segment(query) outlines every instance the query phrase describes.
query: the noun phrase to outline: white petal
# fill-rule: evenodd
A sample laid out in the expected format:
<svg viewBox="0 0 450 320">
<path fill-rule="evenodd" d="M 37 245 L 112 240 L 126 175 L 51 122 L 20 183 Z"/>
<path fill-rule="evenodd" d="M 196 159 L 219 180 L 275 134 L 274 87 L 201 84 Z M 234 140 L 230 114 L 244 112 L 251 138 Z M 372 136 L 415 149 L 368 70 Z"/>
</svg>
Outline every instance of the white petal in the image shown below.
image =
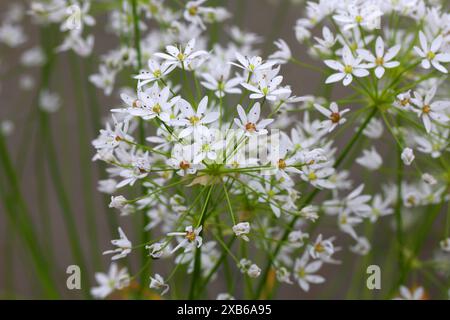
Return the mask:
<svg viewBox="0 0 450 320">
<path fill-rule="evenodd" d="M 324 63 L 329 67 L 335 70 L 341 71 L 345 68 L 344 67 L 340 62 L 333 60 L 325 60 Z"/>
<path fill-rule="evenodd" d="M 447 69 L 438 62 L 435 60 L 434 59 L 431 63 L 436 69 L 443 73 L 448 73 Z"/>
<path fill-rule="evenodd" d="M 336 73 L 331 75 L 326 79 L 325 83 L 327 84 L 337 82 L 342 80 L 346 75 L 345 73 Z"/>
<path fill-rule="evenodd" d="M 422 67 L 425 69 L 429 69 L 431 65 L 430 66 L 430 61 L 427 59 L 423 59 L 421 62 Z"/>
<path fill-rule="evenodd" d="M 347 74 L 344 79 L 343 81 L 343 85 L 346 86 L 347 86 L 352 82 L 353 78 L 351 74 Z"/>
<path fill-rule="evenodd" d="M 385 72 L 385 69 L 383 67 L 379 66 L 375 69 L 375 74 L 379 80 L 380 79 L 381 79 Z"/>
<path fill-rule="evenodd" d="M 384 58 L 385 61 L 389 61 L 397 55 L 401 48 L 401 45 L 396 45 L 388 49 L 388 50 L 385 55 Z"/>
<path fill-rule="evenodd" d="M 357 68 L 359 69 L 354 69 L 353 71 L 353 75 L 357 76 L 358 77 L 364 77 L 369 75 L 369 71 L 365 69 L 361 69 Z"/>
<path fill-rule="evenodd" d="M 258 101 L 251 109 L 248 115 L 248 122 L 256 123 L 258 120 L 260 116 L 260 104 Z"/>
<path fill-rule="evenodd" d="M 419 37 L 420 43 L 422 49 L 426 54 L 429 51 L 428 48 L 427 40 L 425 35 L 421 30 L 419 33 Z"/>
<path fill-rule="evenodd" d="M 205 96 L 200 102 L 198 106 L 197 113 L 198 114 L 204 114 L 206 110 L 208 102 L 208 96 Z"/>
<path fill-rule="evenodd" d="M 432 42 L 431 46 L 430 51 L 435 52 L 437 52 L 441 46 L 443 41 L 443 37 L 444 36 L 440 35 Z"/>
<path fill-rule="evenodd" d="M 375 49 L 377 57 L 383 57 L 384 53 L 384 43 L 383 39 L 379 36 L 378 38 L 377 36 L 376 42 Z"/>
</svg>

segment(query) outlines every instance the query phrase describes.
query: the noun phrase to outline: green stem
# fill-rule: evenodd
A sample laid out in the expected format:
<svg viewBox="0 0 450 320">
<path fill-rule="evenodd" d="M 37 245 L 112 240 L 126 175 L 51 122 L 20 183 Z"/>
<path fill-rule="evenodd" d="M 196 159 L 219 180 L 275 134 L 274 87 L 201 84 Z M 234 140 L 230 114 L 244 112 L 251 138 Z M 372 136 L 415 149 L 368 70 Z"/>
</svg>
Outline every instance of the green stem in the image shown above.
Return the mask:
<svg viewBox="0 0 450 320">
<path fill-rule="evenodd" d="M 91 164 L 89 160 L 88 149 L 87 151 L 88 145 L 87 128 L 84 119 L 84 101 L 83 91 L 80 85 L 81 83 L 81 79 L 77 57 L 72 53 L 70 57 L 70 62 L 71 72 L 73 76 L 73 82 L 76 94 L 76 113 L 79 130 L 78 134 L 80 151 L 80 168 L 83 187 L 83 192 L 86 220 L 86 225 L 88 232 L 89 242 L 91 246 L 91 254 L 93 261 L 94 268 L 97 270 L 101 269 L 100 252 L 99 244 L 97 234 L 96 214 L 94 200 L 93 196 L 95 192 L 92 184 L 93 178 L 91 170 Z"/>
</svg>

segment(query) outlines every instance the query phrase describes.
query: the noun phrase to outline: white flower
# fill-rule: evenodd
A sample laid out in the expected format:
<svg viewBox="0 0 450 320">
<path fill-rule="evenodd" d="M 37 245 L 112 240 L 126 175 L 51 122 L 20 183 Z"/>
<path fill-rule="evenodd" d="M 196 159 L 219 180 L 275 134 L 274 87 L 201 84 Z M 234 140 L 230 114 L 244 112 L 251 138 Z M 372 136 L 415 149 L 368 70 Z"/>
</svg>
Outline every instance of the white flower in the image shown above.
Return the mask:
<svg viewBox="0 0 450 320">
<path fill-rule="evenodd" d="M 317 168 L 307 167 L 303 167 L 301 177 L 305 181 L 307 181 L 317 188 L 321 188 L 332 189 L 336 187 L 334 183 L 329 179 L 335 172 L 334 168 L 330 167 Z"/>
<path fill-rule="evenodd" d="M 437 101 L 431 102 L 436 92 L 437 88 L 438 87 L 434 86 L 426 93 L 424 97 L 420 94 L 418 92 L 414 92 L 414 96 L 411 100 L 414 105 L 414 111 L 421 117 L 425 127 L 427 134 L 432 130 L 432 120 L 441 124 L 449 121 L 450 120 L 446 113 L 450 107 L 450 101 Z"/>
<path fill-rule="evenodd" d="M 333 47 L 336 42 L 337 39 L 335 38 L 333 34 L 328 27 L 324 26 L 322 30 L 322 33 L 323 39 L 316 37 L 313 38 L 319 43 L 315 45 L 315 47 L 324 52 L 328 52 L 331 47 Z"/>
<path fill-rule="evenodd" d="M 309 263 L 309 256 L 306 252 L 300 259 L 295 259 L 294 270 L 294 277 L 297 281 L 302 290 L 308 292 L 310 288 L 310 284 L 317 284 L 322 283 L 326 280 L 322 276 L 314 274 L 322 267 L 323 262 L 319 260 L 314 261 Z"/>
<path fill-rule="evenodd" d="M 91 293 L 93 297 L 102 299 L 106 297 L 115 290 L 119 290 L 129 285 L 130 278 L 126 268 L 123 268 L 119 270 L 116 263 L 112 263 L 109 269 L 108 274 L 100 273 L 95 273 L 95 278 L 99 285 L 100 286 L 91 288 Z"/>
<path fill-rule="evenodd" d="M 228 69 L 227 69 L 222 73 L 215 72 L 211 74 L 209 73 L 203 73 L 202 77 L 206 80 L 201 82 L 204 87 L 210 90 L 214 90 L 216 96 L 220 98 L 225 96 L 226 93 L 230 93 L 236 94 L 241 93 L 241 89 L 237 87 L 242 81 L 241 77 L 236 77 L 231 79 L 227 79 L 224 75 L 228 75 L 229 71 L 229 65 L 227 65 Z"/>
<path fill-rule="evenodd" d="M 360 237 L 356 239 L 356 244 L 350 247 L 350 251 L 360 255 L 367 255 L 371 249 L 371 246 L 367 238 L 363 237 Z"/>
<path fill-rule="evenodd" d="M 219 293 L 217 296 L 216 300 L 235 300 L 235 298 L 231 295 L 228 293 Z"/>
<path fill-rule="evenodd" d="M 401 158 L 404 164 L 410 166 L 413 161 L 415 157 L 412 149 L 407 147 L 408 148 L 404 148 L 401 154 Z"/>
<path fill-rule="evenodd" d="M 180 100 L 178 104 L 182 114 L 182 116 L 172 122 L 174 126 L 186 126 L 178 135 L 179 138 L 183 138 L 188 136 L 192 134 L 196 129 L 196 133 L 203 134 L 208 133 L 208 129 L 205 125 L 213 122 L 217 120 L 220 116 L 219 112 L 207 112 L 208 98 L 206 95 L 199 103 L 196 112 L 193 108 L 190 103 L 183 99 Z"/>
<path fill-rule="evenodd" d="M 162 290 L 161 292 L 161 296 L 167 293 L 170 288 L 168 284 L 166 284 L 162 276 L 158 274 L 155 274 L 154 277 L 150 277 L 150 284 L 149 286 L 151 289 Z"/>
<path fill-rule="evenodd" d="M 343 210 L 339 213 L 338 218 L 338 225 L 341 230 L 345 233 L 349 234 L 352 238 L 357 239 L 358 237 L 354 229 L 354 226 L 361 223 L 362 221 L 361 217 L 353 216 L 350 212 Z"/>
<path fill-rule="evenodd" d="M 365 65 L 361 64 L 362 57 L 355 58 L 349 47 L 345 46 L 342 51 L 343 63 L 333 60 L 326 60 L 324 61 L 326 65 L 334 70 L 338 71 L 338 73 L 335 73 L 328 77 L 325 82 L 326 84 L 337 82 L 343 80 L 343 85 L 347 86 L 353 81 L 353 76 L 360 77 L 364 77 L 369 75 L 369 71 L 365 69 Z"/>
<path fill-rule="evenodd" d="M 23 53 L 20 59 L 21 64 L 22 64 L 27 67 L 32 67 L 41 66 L 45 63 L 46 59 L 45 53 L 43 51 L 41 47 L 34 47 L 30 49 L 29 49 Z"/>
<path fill-rule="evenodd" d="M 376 118 L 372 118 L 371 120 L 364 129 L 362 133 L 369 138 L 374 139 L 378 139 L 383 135 L 384 127 L 383 121 L 380 120 Z"/>
<path fill-rule="evenodd" d="M 340 23 L 344 25 L 344 30 L 348 30 L 360 26 L 370 29 L 373 29 L 379 26 L 380 18 L 383 14 L 378 5 L 364 2 L 357 3 L 343 4 L 343 10 L 339 10 L 337 14 L 333 16 L 333 19 Z"/>
<path fill-rule="evenodd" d="M 363 155 L 360 157 L 356 159 L 356 162 L 362 166 L 363 166 L 370 170 L 376 170 L 380 168 L 383 162 L 382 158 L 381 157 L 376 150 L 374 146 L 369 150 L 363 150 Z"/>
<path fill-rule="evenodd" d="M 237 105 L 237 109 L 240 119 L 235 118 L 234 123 L 240 128 L 244 130 L 246 136 L 259 135 L 266 134 L 267 130 L 264 128 L 275 120 L 271 119 L 264 119 L 259 122 L 260 114 L 260 102 L 256 102 L 247 115 L 241 105 Z"/>
<path fill-rule="evenodd" d="M 301 43 L 308 39 L 310 39 L 311 35 L 311 31 L 309 30 L 313 28 L 313 25 L 310 20 L 305 18 L 301 18 L 296 21 L 296 25 L 294 26 L 294 30 L 297 41 Z"/>
<path fill-rule="evenodd" d="M 363 212 L 359 214 L 365 217 L 368 215 L 368 216 L 371 222 L 376 222 L 378 219 L 380 217 L 392 214 L 394 209 L 390 208 L 390 203 L 389 199 L 383 200 L 381 196 L 377 194 L 373 198 L 372 206 L 372 210 L 367 214 Z"/>
<path fill-rule="evenodd" d="M 154 55 L 165 60 L 167 65 L 175 65 L 181 68 L 187 68 L 195 59 L 208 54 L 206 51 L 201 50 L 197 51 L 193 51 L 195 46 L 196 40 L 192 38 L 187 44 L 184 49 L 176 47 L 172 45 L 166 46 L 166 53 L 155 53 Z"/>
<path fill-rule="evenodd" d="M 247 222 L 242 222 L 235 225 L 234 225 L 232 229 L 236 236 L 246 241 L 249 241 L 247 234 L 249 234 L 250 230 L 250 224 Z"/>
<path fill-rule="evenodd" d="M 14 130 L 15 127 L 13 122 L 9 120 L 2 120 L 0 123 L 0 134 L 4 135 L 2 136 L 7 136 L 11 134 Z"/>
<path fill-rule="evenodd" d="M 180 239 L 179 244 L 170 252 L 173 253 L 176 251 L 181 248 L 185 248 L 184 252 L 188 252 L 193 250 L 193 249 L 197 247 L 198 249 L 202 244 L 202 237 L 199 235 L 202 230 L 202 226 L 197 227 L 199 228 L 195 228 L 192 226 L 188 226 L 185 228 L 185 232 L 173 232 L 166 234 L 169 236 L 180 236 L 184 237 Z"/>
<path fill-rule="evenodd" d="M 377 78 L 381 79 L 385 72 L 385 68 L 395 68 L 401 64 L 397 61 L 391 61 L 398 53 L 401 47 L 400 45 L 395 45 L 385 52 L 385 45 L 383 40 L 380 36 L 376 39 L 375 50 L 375 55 L 365 49 L 358 49 L 357 51 L 360 56 L 365 60 L 369 62 L 366 66 L 368 68 L 375 68 L 375 74 Z"/>
<path fill-rule="evenodd" d="M 84 25 L 91 26 L 95 25 L 95 20 L 92 16 L 88 14 L 90 7 L 91 3 L 87 1 L 82 3 L 82 5 L 76 0 L 75 3 L 67 7 L 65 11 L 66 19 L 61 25 L 60 29 L 61 31 L 76 30 L 81 30 Z"/>
<path fill-rule="evenodd" d="M 261 274 L 261 270 L 256 264 L 252 264 L 248 269 L 247 273 L 249 277 L 253 278 L 257 278 Z"/>
<path fill-rule="evenodd" d="M 276 270 L 276 276 L 278 281 L 283 283 L 292 284 L 294 284 L 293 283 L 290 278 L 291 274 L 285 267 L 281 267 Z"/>
<path fill-rule="evenodd" d="M 128 239 L 122 229 L 119 227 L 118 229 L 120 237 L 120 239 L 114 240 L 111 241 L 112 244 L 119 248 L 112 250 L 110 250 L 103 252 L 103 255 L 110 254 L 116 254 L 110 259 L 115 260 L 120 259 L 125 257 L 131 252 L 132 248 L 132 244 Z"/>
<path fill-rule="evenodd" d="M 194 148 L 190 145 L 184 146 L 180 144 L 176 144 L 173 149 L 171 155 L 171 159 L 167 160 L 167 164 L 172 167 L 178 169 L 177 174 L 181 176 L 185 176 L 187 174 L 194 174 L 201 166 L 201 164 L 195 164 L 194 162 L 195 152 Z"/>
<path fill-rule="evenodd" d="M 169 87 L 164 87 L 161 91 L 156 81 L 153 86 L 143 91 L 138 91 L 138 99 L 134 99 L 124 93 L 121 94 L 121 99 L 127 104 L 128 108 L 113 109 L 110 111 L 115 112 L 127 113 L 132 116 L 140 117 L 145 120 L 150 120 L 157 117 L 166 123 L 170 121 L 170 115 L 173 107 L 181 98 L 178 96 L 169 99 L 170 91 Z"/>
<path fill-rule="evenodd" d="M 393 105 L 398 108 L 406 110 L 412 110 L 411 101 L 411 97 L 410 90 L 406 91 L 397 95 Z"/>
<path fill-rule="evenodd" d="M 400 289 L 400 296 L 394 299 L 399 300 L 423 300 L 425 296 L 425 293 L 423 287 L 418 287 L 414 289 L 409 289 L 409 288 L 405 286 L 401 286 Z"/>
<path fill-rule="evenodd" d="M 109 96 L 112 92 L 114 85 L 116 72 L 108 69 L 105 65 L 100 65 L 99 68 L 99 73 L 95 74 L 89 76 L 89 81 L 91 81 L 95 86 L 104 90 L 104 94 Z"/>
<path fill-rule="evenodd" d="M 43 111 L 51 113 L 55 112 L 59 109 L 61 105 L 61 101 L 60 97 L 57 93 L 53 93 L 47 90 L 42 90 L 39 96 L 39 106 Z"/>
<path fill-rule="evenodd" d="M 291 59 L 292 55 L 289 47 L 285 41 L 281 39 L 278 39 L 278 40 L 274 42 L 275 46 L 279 49 L 268 57 L 269 60 L 276 61 L 277 64 L 281 64 L 286 63 Z"/>
<path fill-rule="evenodd" d="M 188 21 L 195 24 L 199 25 L 202 29 L 206 29 L 201 16 L 204 12 L 206 14 L 210 11 L 206 8 L 201 7 L 201 3 L 202 4 L 208 0 L 196 0 L 194 1 L 188 1 L 186 4 L 185 9 L 183 13 L 184 18 Z"/>
<path fill-rule="evenodd" d="M 347 211 L 352 212 L 359 216 L 364 217 L 368 216 L 372 209 L 367 203 L 371 199 L 370 195 L 361 194 L 364 188 L 364 184 L 361 184 L 345 197 L 344 199 L 340 200 L 339 199 L 327 200 L 324 203 L 325 210 L 327 214 L 334 215 L 338 214 L 343 211 Z"/>
<path fill-rule="evenodd" d="M 332 242 L 332 238 L 324 240 L 322 234 L 319 234 L 314 244 L 313 245 L 309 245 L 309 249 L 308 251 L 312 258 L 314 259 L 318 259 L 329 258 L 334 252 L 334 246 Z"/>
<path fill-rule="evenodd" d="M 419 32 L 420 48 L 415 45 L 414 49 L 418 55 L 422 58 L 421 64 L 423 68 L 428 69 L 432 66 L 441 72 L 448 73 L 447 69 L 443 66 L 442 66 L 441 62 L 450 62 L 450 53 L 445 53 L 439 52 L 444 40 L 442 35 L 440 35 L 432 41 L 431 46 L 428 46 L 428 42 L 426 37 L 424 33 L 421 31 Z"/>
<path fill-rule="evenodd" d="M 35 80 L 32 76 L 24 74 L 25 75 L 21 75 L 19 79 L 19 87 L 24 90 L 28 90 L 26 91 L 33 89 L 35 85 Z"/>
<path fill-rule="evenodd" d="M 440 242 L 440 246 L 442 250 L 446 252 L 450 252 L 450 238 L 447 238 L 441 241 Z"/>
<path fill-rule="evenodd" d="M 87 36 L 85 40 L 81 35 L 81 32 L 70 32 L 64 39 L 61 45 L 55 48 L 56 52 L 62 52 L 72 50 L 81 57 L 85 57 L 89 56 L 92 52 L 94 45 L 94 36 L 92 35 Z"/>
<path fill-rule="evenodd" d="M 18 47 L 19 46 L 23 44 L 27 39 L 22 27 L 19 25 L 15 25 L 8 23 L 3 23 L 0 27 L 0 43 L 3 43 L 12 48 Z"/>
<path fill-rule="evenodd" d="M 175 69 L 177 65 L 173 64 L 160 63 L 154 60 L 150 59 L 148 61 L 148 66 L 150 71 L 146 71 L 142 70 L 138 76 L 137 74 L 134 78 L 139 80 L 138 87 L 139 88 L 151 82 L 156 81 L 162 78 L 167 75 Z"/>
<path fill-rule="evenodd" d="M 251 92 L 250 99 L 257 99 L 264 98 L 270 101 L 277 101 L 278 96 L 291 93 L 291 89 L 280 87 L 279 86 L 284 78 L 281 76 L 277 76 L 279 68 L 271 70 L 267 70 L 255 72 L 256 84 L 254 85 L 251 83 L 244 82 L 240 84 Z"/>
<path fill-rule="evenodd" d="M 243 258 L 239 261 L 238 266 L 238 267 L 241 273 L 245 273 L 247 272 L 249 268 L 252 263 L 249 259 Z"/>
<path fill-rule="evenodd" d="M 350 110 L 349 108 L 339 111 L 338 105 L 334 102 L 333 101 L 330 105 L 330 109 L 327 109 L 322 106 L 318 104 L 314 104 L 314 107 L 321 113 L 326 116 L 329 120 L 322 121 L 321 124 L 322 127 L 329 132 L 333 131 L 336 127 L 338 125 L 340 125 L 346 122 L 346 118 L 341 117 Z"/>
<path fill-rule="evenodd" d="M 310 237 L 308 233 L 305 233 L 300 230 L 296 230 L 289 233 L 288 238 L 289 243 L 295 247 L 302 247 L 304 244 L 304 240 Z"/>
<path fill-rule="evenodd" d="M 152 258 L 157 259 L 161 258 L 161 257 L 170 255 L 169 245 L 163 242 L 157 242 L 150 245 L 145 246 L 146 249 L 149 250 L 149 254 Z"/>
<path fill-rule="evenodd" d="M 269 61 L 265 63 L 262 63 L 262 58 L 258 56 L 254 56 L 250 58 L 246 56 L 242 56 L 239 52 L 235 52 L 235 56 L 238 61 L 241 64 L 239 64 L 232 62 L 228 62 L 231 64 L 248 71 L 251 73 L 258 71 L 269 69 L 277 62 L 274 61 Z"/>
<path fill-rule="evenodd" d="M 197 134 L 194 135 L 194 142 L 193 146 L 195 155 L 193 160 L 195 164 L 199 164 L 204 160 L 219 161 L 223 159 L 222 155 L 220 152 L 225 146 L 225 140 L 220 140 L 216 132 L 212 132 L 199 135 Z"/>
<path fill-rule="evenodd" d="M 121 196 L 111 196 L 111 201 L 109 205 L 110 208 L 122 209 L 126 205 L 127 205 L 128 200 L 123 196 L 119 195 Z"/>
<path fill-rule="evenodd" d="M 106 129 L 100 129 L 100 135 L 96 139 L 92 141 L 92 145 L 97 149 L 97 153 L 92 160 L 102 159 L 103 160 L 109 160 L 113 157 L 112 152 L 113 154 L 114 149 L 118 147 L 123 139 L 131 141 L 134 139 L 127 134 L 129 127 L 129 121 L 118 122 L 113 115 L 112 117 L 114 124 L 114 131 L 111 127 L 109 121 L 106 125 Z"/>
<path fill-rule="evenodd" d="M 424 173 L 422 176 L 422 180 L 428 184 L 430 185 L 434 185 L 438 182 L 437 181 L 432 175 L 428 173 Z"/>
</svg>

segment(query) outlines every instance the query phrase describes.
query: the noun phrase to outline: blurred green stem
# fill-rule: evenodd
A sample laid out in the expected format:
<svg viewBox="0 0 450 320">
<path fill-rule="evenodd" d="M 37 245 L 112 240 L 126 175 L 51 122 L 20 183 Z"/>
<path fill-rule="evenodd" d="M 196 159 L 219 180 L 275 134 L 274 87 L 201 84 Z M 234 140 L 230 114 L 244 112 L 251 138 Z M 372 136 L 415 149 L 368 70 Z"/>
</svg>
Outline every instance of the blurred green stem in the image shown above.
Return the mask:
<svg viewBox="0 0 450 320">
<path fill-rule="evenodd" d="M 80 74 L 80 67 L 78 62 L 78 58 L 74 53 L 70 53 L 70 66 L 73 77 L 73 83 L 75 92 L 76 104 L 76 112 L 78 127 L 78 133 L 80 156 L 80 166 L 84 202 L 86 229 L 88 231 L 88 235 L 92 259 L 94 268 L 97 270 L 101 269 L 100 252 L 99 244 L 97 234 L 97 228 L 95 204 L 93 196 L 95 194 L 95 190 L 92 184 L 94 180 L 91 170 L 91 164 L 88 147 L 90 149 L 89 139 L 87 135 L 87 127 L 85 122 L 84 103 L 85 105 L 84 92 L 81 86 L 82 80 Z"/>
</svg>

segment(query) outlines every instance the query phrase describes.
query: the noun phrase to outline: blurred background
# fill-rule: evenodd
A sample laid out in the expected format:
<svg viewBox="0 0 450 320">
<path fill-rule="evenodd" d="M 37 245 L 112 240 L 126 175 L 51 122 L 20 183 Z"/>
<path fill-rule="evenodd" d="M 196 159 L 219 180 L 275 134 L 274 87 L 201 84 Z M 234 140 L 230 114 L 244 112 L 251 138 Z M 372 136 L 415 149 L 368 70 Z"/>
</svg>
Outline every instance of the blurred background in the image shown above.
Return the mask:
<svg viewBox="0 0 450 320">
<path fill-rule="evenodd" d="M 106 24 L 106 12 L 93 12 L 98 24 L 92 31 L 95 37 L 94 54 L 87 58 L 81 58 L 70 52 L 53 54 L 51 70 L 40 67 L 25 67 L 19 62 L 24 51 L 35 46 L 54 47 L 62 41 L 57 30 L 40 27 L 32 23 L 29 16 L 25 16 L 22 23 L 27 39 L 24 43 L 13 49 L 0 43 L 0 121 L 14 124 L 14 128 L 4 139 L 23 199 L 19 199 L 5 172 L 0 171 L 0 190 L 3 194 L 0 207 L 0 297 L 10 299 L 21 298 L 30 299 L 43 297 L 41 283 L 36 279 L 40 276 L 33 264 L 28 242 L 18 232 L 22 229 L 32 228 L 44 251 L 35 253 L 44 257 L 44 268 L 49 268 L 52 276 L 57 281 L 60 298 L 71 299 L 83 298 L 82 292 L 66 289 L 66 267 L 75 263 L 69 238 L 71 234 L 79 240 L 77 249 L 85 262 L 82 274 L 88 284 L 94 285 L 94 271 L 108 271 L 110 257 L 100 255 L 103 251 L 110 248 L 110 240 L 118 237 L 115 225 L 119 222 L 133 243 L 140 242 L 133 236 L 133 227 L 143 223 L 140 216 L 120 217 L 114 209 L 108 208 L 109 198 L 97 191 L 97 181 L 105 176 L 103 164 L 90 161 L 95 152 L 90 143 L 97 135 L 110 109 L 121 104 L 116 90 L 108 98 L 86 79 L 97 70 L 99 56 L 118 46 L 118 39 L 101 28 Z M 276 298 L 294 299 L 315 298 L 381 298 L 384 294 L 366 289 L 366 266 L 373 264 L 380 265 L 383 271 L 382 288 L 389 288 L 394 278 L 397 264 L 395 253 L 395 238 L 391 217 L 379 222 L 374 228 L 367 224 L 365 233 L 377 250 L 362 258 L 347 251 L 350 240 L 342 236 L 335 243 L 344 249 L 337 256 L 344 262 L 338 266 L 326 266 L 324 270 L 326 284 L 315 286 L 306 294 L 295 285 L 282 285 Z M 267 42 L 260 44 L 263 58 L 274 51 L 273 41 L 281 37 L 288 43 L 295 57 L 305 63 L 323 66 L 320 61 L 312 61 L 307 54 L 308 48 L 299 44 L 293 30 L 296 20 L 302 16 L 304 8 L 300 1 L 231 0 L 213 2 L 225 6 L 234 16 L 235 23 L 245 30 L 264 36 Z M 299 96 L 316 93 L 323 80 L 316 72 L 293 65 L 284 65 L 281 72 L 285 78 L 284 83 L 291 85 L 295 95 Z M 38 109 L 38 87 L 48 81 L 48 88 L 60 96 L 60 110 L 44 115 Z M 220 274 L 209 290 L 209 299 L 226 290 Z M 13 3 L 28 8 L 29 1 L 0 1 L 1 20 Z M 391 140 L 381 140 L 378 150 L 383 157 L 392 157 Z M 121 73 L 116 85 L 134 86 L 131 71 Z M 335 235 L 335 220 L 325 221 L 318 232 Z M 434 253 L 426 250 L 428 244 L 435 246 L 440 237 L 428 237 L 423 252 L 424 257 L 431 257 Z M 379 182 L 385 180 L 387 176 L 372 176 L 370 189 L 378 187 Z M 132 273 L 139 269 L 139 255 L 133 255 L 131 262 Z M 356 166 L 351 171 L 356 179 L 363 177 L 365 172 Z M 30 88 L 23 89 L 24 76 L 35 84 Z M 342 146 L 353 132 L 351 128 L 341 138 Z M 413 282 L 428 276 L 421 274 L 414 274 Z M 18 201 L 23 202 L 27 213 L 26 218 L 18 218 L 25 209 Z M 332 97 L 341 96 L 346 92 L 335 90 Z M 153 270 L 165 268 L 164 263 L 158 263 Z M 219 30 L 220 40 L 225 34 L 225 30 Z M 437 277 L 426 281 L 437 282 Z M 435 225 L 443 222 L 437 219 Z"/>
</svg>

